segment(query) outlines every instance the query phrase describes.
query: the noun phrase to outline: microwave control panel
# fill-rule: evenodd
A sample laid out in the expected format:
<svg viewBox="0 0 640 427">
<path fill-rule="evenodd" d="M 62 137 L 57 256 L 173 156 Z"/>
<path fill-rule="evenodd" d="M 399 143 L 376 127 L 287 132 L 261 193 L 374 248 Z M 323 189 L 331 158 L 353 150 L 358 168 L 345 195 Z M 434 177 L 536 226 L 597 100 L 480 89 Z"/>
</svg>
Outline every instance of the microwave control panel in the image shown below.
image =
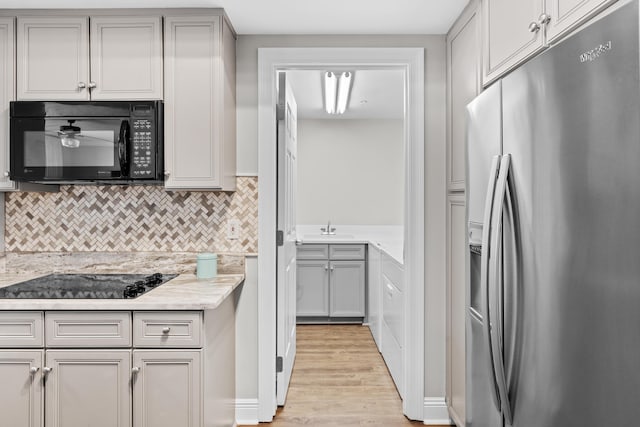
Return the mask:
<svg viewBox="0 0 640 427">
<path fill-rule="evenodd" d="M 133 111 L 131 118 L 131 137 L 132 149 L 129 175 L 133 178 L 154 178 L 156 175 L 156 167 L 155 163 L 156 153 L 156 146 L 155 124 L 150 110 L 148 115 L 144 114 L 144 111 Z"/>
</svg>

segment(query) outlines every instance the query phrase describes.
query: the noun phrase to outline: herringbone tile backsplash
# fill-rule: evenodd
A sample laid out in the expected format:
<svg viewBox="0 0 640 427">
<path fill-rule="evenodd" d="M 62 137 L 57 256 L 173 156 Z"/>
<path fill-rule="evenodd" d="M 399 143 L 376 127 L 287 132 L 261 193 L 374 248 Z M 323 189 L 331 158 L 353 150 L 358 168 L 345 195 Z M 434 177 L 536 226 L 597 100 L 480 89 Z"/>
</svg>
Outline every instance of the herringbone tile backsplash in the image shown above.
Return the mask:
<svg viewBox="0 0 640 427">
<path fill-rule="evenodd" d="M 257 253 L 258 218 L 257 213 L 258 198 L 257 177 L 237 177 L 237 192 L 168 192 L 158 186 L 61 186 L 59 193 L 14 192 L 6 194 L 6 219 L 5 244 L 7 252 L 83 252 L 90 251 L 113 252 L 143 252 L 166 251 L 192 252 L 203 251 L 250 253 Z M 227 240 L 227 225 L 229 220 L 237 220 L 240 225 L 238 239 Z"/>
</svg>

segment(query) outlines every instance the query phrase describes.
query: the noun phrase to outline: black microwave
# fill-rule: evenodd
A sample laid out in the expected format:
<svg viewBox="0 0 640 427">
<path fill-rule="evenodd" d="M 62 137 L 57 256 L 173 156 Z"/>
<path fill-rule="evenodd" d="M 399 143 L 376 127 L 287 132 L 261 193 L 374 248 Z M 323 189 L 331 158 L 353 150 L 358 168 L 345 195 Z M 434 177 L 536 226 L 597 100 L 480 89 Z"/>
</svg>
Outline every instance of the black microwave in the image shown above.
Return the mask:
<svg viewBox="0 0 640 427">
<path fill-rule="evenodd" d="M 161 184 L 163 180 L 163 101 L 15 101 L 10 103 L 10 178 L 15 181 L 56 184 Z"/>
</svg>

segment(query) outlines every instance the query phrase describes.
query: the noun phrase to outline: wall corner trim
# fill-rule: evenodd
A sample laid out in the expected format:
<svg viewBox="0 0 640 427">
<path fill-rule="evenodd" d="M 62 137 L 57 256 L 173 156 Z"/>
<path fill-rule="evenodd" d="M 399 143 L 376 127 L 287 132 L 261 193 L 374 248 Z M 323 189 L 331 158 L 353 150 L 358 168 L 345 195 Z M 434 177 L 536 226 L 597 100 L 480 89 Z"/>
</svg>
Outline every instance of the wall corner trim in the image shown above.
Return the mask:
<svg viewBox="0 0 640 427">
<path fill-rule="evenodd" d="M 424 414 L 423 423 L 426 425 L 452 425 L 454 424 L 449 415 L 445 397 L 424 397 Z"/>
</svg>

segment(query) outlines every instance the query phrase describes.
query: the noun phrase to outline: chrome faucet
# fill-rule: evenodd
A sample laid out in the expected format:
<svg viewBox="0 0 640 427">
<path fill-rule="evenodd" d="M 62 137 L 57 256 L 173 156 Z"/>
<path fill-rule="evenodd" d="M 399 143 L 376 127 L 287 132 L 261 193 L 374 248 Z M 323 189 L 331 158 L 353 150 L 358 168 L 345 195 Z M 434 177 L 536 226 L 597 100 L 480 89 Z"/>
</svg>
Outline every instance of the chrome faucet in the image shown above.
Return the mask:
<svg viewBox="0 0 640 427">
<path fill-rule="evenodd" d="M 329 220 L 326 227 L 321 227 L 321 235 L 335 235 L 336 228 L 334 226 L 332 229 L 330 220 Z"/>
</svg>

